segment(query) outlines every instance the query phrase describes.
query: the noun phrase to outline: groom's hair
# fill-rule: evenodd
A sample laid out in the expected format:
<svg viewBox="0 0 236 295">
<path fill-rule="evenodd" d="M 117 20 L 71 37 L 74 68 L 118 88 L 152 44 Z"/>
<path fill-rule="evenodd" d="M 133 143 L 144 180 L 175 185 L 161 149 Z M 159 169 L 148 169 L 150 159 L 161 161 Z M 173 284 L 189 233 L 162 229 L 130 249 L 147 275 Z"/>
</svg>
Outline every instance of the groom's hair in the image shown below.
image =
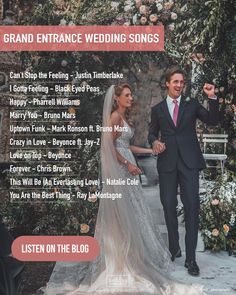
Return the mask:
<svg viewBox="0 0 236 295">
<path fill-rule="evenodd" d="M 182 74 L 185 81 L 186 77 L 186 75 L 184 71 L 181 69 L 177 67 L 173 67 L 169 69 L 169 71 L 168 69 L 166 73 L 165 80 L 166 82 L 170 82 L 171 78 L 174 74 Z"/>
</svg>

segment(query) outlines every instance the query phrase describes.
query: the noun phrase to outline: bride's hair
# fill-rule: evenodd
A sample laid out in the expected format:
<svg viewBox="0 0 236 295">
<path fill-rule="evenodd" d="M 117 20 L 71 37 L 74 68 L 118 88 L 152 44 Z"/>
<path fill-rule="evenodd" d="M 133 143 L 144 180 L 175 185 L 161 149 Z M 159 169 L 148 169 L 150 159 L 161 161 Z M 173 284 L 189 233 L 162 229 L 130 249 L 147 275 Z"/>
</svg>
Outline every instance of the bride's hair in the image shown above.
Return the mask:
<svg viewBox="0 0 236 295">
<path fill-rule="evenodd" d="M 132 94 L 132 89 L 130 85 L 126 83 L 122 83 L 124 84 L 115 85 L 114 90 L 114 95 L 112 107 L 111 113 L 112 113 L 118 109 L 118 104 L 116 98 L 117 97 L 119 97 L 122 93 L 122 91 L 126 88 L 128 88 L 131 92 Z M 125 118 L 129 125 L 132 126 L 133 126 L 133 123 L 130 117 L 130 108 L 127 108 L 125 112 Z"/>
</svg>

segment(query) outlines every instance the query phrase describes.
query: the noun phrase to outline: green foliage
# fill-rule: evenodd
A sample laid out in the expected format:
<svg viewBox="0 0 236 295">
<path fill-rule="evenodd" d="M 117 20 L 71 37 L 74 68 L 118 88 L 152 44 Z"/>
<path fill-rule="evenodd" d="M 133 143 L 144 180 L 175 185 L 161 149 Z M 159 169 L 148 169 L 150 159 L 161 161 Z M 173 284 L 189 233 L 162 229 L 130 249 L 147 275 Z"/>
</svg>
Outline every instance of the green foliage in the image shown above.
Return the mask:
<svg viewBox="0 0 236 295">
<path fill-rule="evenodd" d="M 200 228 L 204 241 L 205 247 L 213 251 L 227 250 L 230 255 L 236 254 L 236 204 L 235 193 L 236 195 L 235 177 L 226 174 L 223 177 L 221 176 L 208 188 L 209 190 L 205 196 L 202 201 L 200 213 Z"/>
<path fill-rule="evenodd" d="M 85 0 L 81 1 L 80 6 L 76 14 L 77 19 L 79 19 L 79 24 L 88 25 L 93 25 L 91 24 L 100 25 L 107 25 L 111 24 L 117 14 L 117 11 L 112 7 L 111 2 L 110 0 L 100 0 L 96 1 Z"/>
<path fill-rule="evenodd" d="M 1 205 L 0 214 L 5 217 L 4 219 L 14 237 L 22 235 L 83 235 L 83 231 L 81 231 L 81 225 L 84 224 L 88 225 L 89 229 L 86 235 L 93 235 L 95 227 L 96 217 L 98 206 L 98 202 L 93 202 L 86 200 L 66 201 L 68 200 L 46 201 L 47 200 L 39 202 L 35 201 L 21 201 L 18 203 L 9 203 Z"/>
<path fill-rule="evenodd" d="M 236 114 L 236 99 L 235 95 L 236 91 L 236 67 L 235 69 L 236 54 L 235 37 L 236 39 L 235 23 L 236 6 L 233 0 L 228 1 L 214 0 L 207 1 L 195 0 L 190 1 L 176 1 L 177 11 L 179 16 L 176 27 L 175 33 L 166 48 L 172 57 L 174 59 L 190 72 L 194 73 L 195 77 L 191 82 L 191 90 L 195 93 L 195 97 L 201 100 L 205 99 L 202 95 L 202 88 L 205 82 L 216 84 L 216 95 L 220 98 L 221 121 L 218 127 L 213 132 L 229 134 L 229 143 L 227 152 L 228 158 L 226 165 L 230 170 L 236 172 L 236 168 L 235 145 L 232 143 L 235 141 L 236 121 L 235 112 Z M 206 129 L 203 125 L 201 128 Z"/>
</svg>

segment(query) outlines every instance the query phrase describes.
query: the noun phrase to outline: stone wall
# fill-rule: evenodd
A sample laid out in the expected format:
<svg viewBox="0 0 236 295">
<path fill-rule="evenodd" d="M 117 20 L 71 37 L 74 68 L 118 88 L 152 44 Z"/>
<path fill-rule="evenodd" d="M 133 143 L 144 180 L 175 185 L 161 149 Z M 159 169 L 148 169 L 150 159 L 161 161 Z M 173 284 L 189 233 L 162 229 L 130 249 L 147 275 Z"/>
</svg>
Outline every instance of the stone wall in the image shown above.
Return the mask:
<svg viewBox="0 0 236 295">
<path fill-rule="evenodd" d="M 135 133 L 134 140 L 134 144 L 141 146 L 147 145 L 147 140 L 149 124 L 150 120 L 151 107 L 158 103 L 165 98 L 166 93 L 165 80 L 165 73 L 167 68 L 168 63 L 156 64 L 154 62 L 150 62 L 148 66 L 145 70 L 136 71 L 136 82 L 132 83 L 135 101 L 134 112 Z"/>
</svg>

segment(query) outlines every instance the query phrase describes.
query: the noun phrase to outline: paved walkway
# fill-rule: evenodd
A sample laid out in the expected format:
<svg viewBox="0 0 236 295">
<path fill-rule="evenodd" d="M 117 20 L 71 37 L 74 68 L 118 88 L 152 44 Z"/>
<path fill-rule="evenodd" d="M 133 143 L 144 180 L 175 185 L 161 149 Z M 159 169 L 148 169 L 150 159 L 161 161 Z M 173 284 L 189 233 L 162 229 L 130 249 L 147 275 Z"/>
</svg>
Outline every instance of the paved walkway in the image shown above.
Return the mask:
<svg viewBox="0 0 236 295">
<path fill-rule="evenodd" d="M 200 277 L 193 277 L 188 274 L 186 269 L 183 265 L 185 260 L 184 255 L 180 258 L 176 259 L 175 264 L 174 262 L 175 270 L 170 274 L 175 278 L 185 283 L 194 283 L 199 284 L 204 286 L 204 290 L 205 294 L 210 295 L 231 295 L 236 294 L 236 257 L 230 257 L 227 252 L 213 253 L 206 251 L 204 252 L 197 252 L 197 261 L 200 268 Z"/>
</svg>

